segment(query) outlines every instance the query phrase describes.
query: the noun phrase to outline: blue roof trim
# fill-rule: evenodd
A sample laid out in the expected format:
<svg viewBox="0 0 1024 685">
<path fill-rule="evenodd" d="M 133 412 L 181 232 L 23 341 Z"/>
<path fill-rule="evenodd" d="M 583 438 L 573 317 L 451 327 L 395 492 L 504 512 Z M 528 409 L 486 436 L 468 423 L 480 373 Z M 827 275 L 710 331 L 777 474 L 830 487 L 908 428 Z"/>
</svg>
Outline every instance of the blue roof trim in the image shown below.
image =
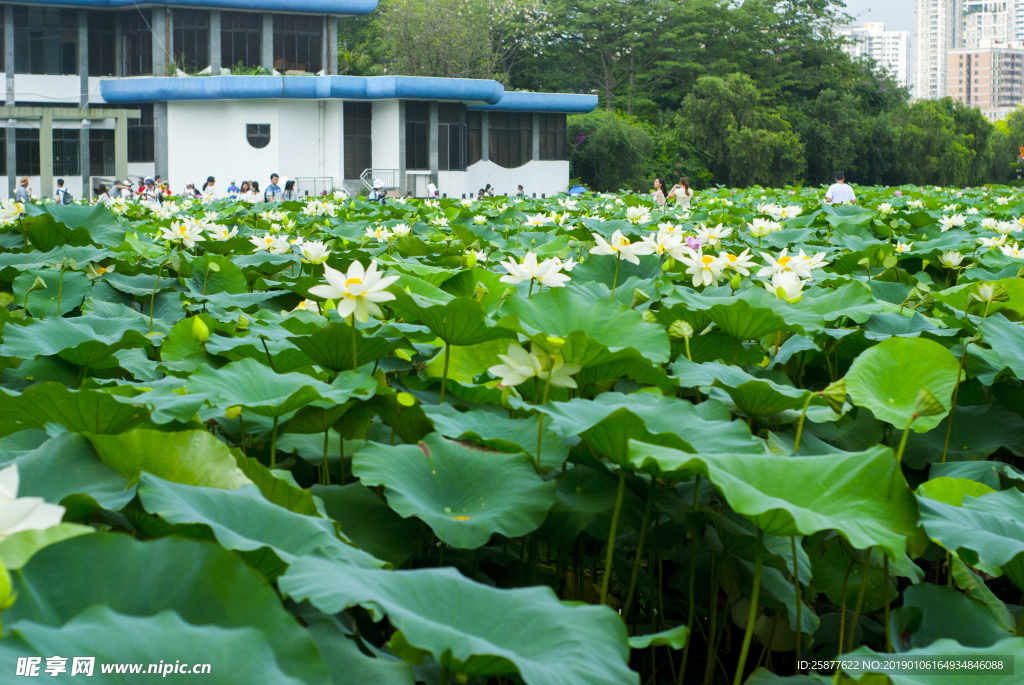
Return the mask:
<svg viewBox="0 0 1024 685">
<path fill-rule="evenodd" d="M 103 9 L 113 9 L 130 8 L 141 6 L 163 5 L 177 7 L 247 11 L 256 11 L 345 15 L 364 15 L 376 10 L 379 0 L 291 0 L 287 3 L 283 3 L 278 0 L 161 0 L 154 2 L 143 0 L 24 0 L 24 4 L 41 4 Z"/>
<path fill-rule="evenodd" d="M 502 101 L 504 87 L 494 80 L 456 79 L 401 76 L 360 77 L 354 76 L 240 76 L 183 77 L 144 77 L 103 79 L 100 84 L 102 97 L 109 103 L 160 101 L 257 99 L 417 99 L 446 100 L 494 104 Z"/>
<path fill-rule="evenodd" d="M 576 114 L 587 113 L 594 110 L 598 103 L 598 96 L 589 94 L 570 94 L 548 93 L 518 92 L 505 92 L 503 96 L 499 102 L 483 106 L 469 106 L 468 110 L 477 111 L 522 112 L 546 112 Z"/>
</svg>

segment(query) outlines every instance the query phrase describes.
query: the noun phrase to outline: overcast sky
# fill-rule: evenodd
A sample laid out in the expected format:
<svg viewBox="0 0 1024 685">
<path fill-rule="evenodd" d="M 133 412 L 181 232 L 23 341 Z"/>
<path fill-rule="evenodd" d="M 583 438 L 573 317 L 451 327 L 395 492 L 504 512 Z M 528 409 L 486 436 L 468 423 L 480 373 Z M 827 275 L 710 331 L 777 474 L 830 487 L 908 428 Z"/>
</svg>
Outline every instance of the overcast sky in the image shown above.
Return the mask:
<svg viewBox="0 0 1024 685">
<path fill-rule="evenodd" d="M 864 22 L 885 22 L 887 30 L 903 30 L 913 33 L 913 0 L 846 0 L 847 12 L 855 18 L 855 25 Z"/>
</svg>

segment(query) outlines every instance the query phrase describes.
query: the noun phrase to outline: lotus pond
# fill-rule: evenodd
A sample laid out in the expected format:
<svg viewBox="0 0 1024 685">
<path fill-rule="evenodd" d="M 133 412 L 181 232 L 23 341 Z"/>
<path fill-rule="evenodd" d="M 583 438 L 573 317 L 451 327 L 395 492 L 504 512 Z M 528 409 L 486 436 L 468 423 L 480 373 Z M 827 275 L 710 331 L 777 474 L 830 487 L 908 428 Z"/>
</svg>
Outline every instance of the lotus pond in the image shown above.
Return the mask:
<svg viewBox="0 0 1024 685">
<path fill-rule="evenodd" d="M 0 672 L 8 683 L 20 658 L 94 656 L 99 664 L 204 662 L 217 683 L 571 684 L 845 682 L 1011 685 L 1024 674 L 1024 251 L 1024 192 L 1009 188 L 858 188 L 859 206 L 824 206 L 821 188 L 700 192 L 690 210 L 656 210 L 649 198 L 629 195 L 394 202 L 382 207 L 343 196 L 274 205 L 196 203 L 2 206 L 0 234 Z M 951 670 L 912 676 L 884 658 L 1006 660 L 1017 669 L 984 676 Z M 848 654 L 878 657 L 876 666 L 835 670 L 826 661 Z M 100 682 L 148 682 L 156 676 L 100 675 Z"/>
</svg>

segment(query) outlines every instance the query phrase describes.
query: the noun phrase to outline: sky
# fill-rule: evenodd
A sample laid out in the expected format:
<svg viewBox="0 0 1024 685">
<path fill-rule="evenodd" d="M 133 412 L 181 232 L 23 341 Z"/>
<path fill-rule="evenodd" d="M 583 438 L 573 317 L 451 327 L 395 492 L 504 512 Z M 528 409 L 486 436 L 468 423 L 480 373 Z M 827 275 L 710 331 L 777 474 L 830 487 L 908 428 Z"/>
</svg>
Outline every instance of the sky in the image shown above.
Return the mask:
<svg viewBox="0 0 1024 685">
<path fill-rule="evenodd" d="M 913 12 L 914 0 L 846 0 L 847 12 L 855 18 L 854 24 L 858 25 L 864 22 L 885 22 L 887 30 L 903 30 L 913 33 Z"/>
</svg>

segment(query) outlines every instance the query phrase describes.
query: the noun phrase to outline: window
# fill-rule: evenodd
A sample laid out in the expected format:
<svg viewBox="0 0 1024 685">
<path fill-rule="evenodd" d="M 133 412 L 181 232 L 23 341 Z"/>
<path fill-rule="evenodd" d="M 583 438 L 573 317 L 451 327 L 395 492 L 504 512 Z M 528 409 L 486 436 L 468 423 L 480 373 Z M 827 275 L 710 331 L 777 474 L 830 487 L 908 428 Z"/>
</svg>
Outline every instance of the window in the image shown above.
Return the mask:
<svg viewBox="0 0 1024 685">
<path fill-rule="evenodd" d="M 68 176 L 76 176 L 81 174 L 80 161 L 80 129 L 52 129 L 53 174 L 57 177 Z"/>
<path fill-rule="evenodd" d="M 240 64 L 245 68 L 260 66 L 261 62 L 262 28 L 263 20 L 259 13 L 221 12 L 221 59 L 223 67 L 236 68 Z"/>
<path fill-rule="evenodd" d="M 14 6 L 15 72 L 23 74 L 77 74 L 77 51 L 77 10 L 67 9 Z"/>
<path fill-rule="evenodd" d="M 112 176 L 115 172 L 114 142 L 115 131 L 111 129 L 90 129 L 89 134 L 90 156 L 90 176 Z"/>
<path fill-rule="evenodd" d="M 405 102 L 406 118 L 406 170 L 424 170 L 430 168 L 428 155 L 429 147 L 428 131 L 429 121 L 429 103 L 423 102 L 410 102 Z"/>
<path fill-rule="evenodd" d="M 7 164 L 6 143 L 7 137 L 6 132 L 7 132 L 6 128 L 0 128 L 0 150 L 3 154 L 0 154 L 0 175 L 7 175 Z M 0 25 L 2 25 L 2 20 L 0 20 Z"/>
<path fill-rule="evenodd" d="M 173 52 L 176 65 L 183 71 L 191 73 L 201 71 L 209 66 L 209 13 L 204 10 L 189 10 L 173 9 Z"/>
<path fill-rule="evenodd" d="M 22 176 L 32 176 L 40 174 L 39 150 L 39 129 L 28 129 L 18 128 L 15 135 L 16 151 L 16 174 Z"/>
<path fill-rule="evenodd" d="M 271 128 L 270 124 L 246 124 L 246 134 L 247 140 L 253 148 L 260 149 L 267 147 L 269 145 L 271 137 Z"/>
<path fill-rule="evenodd" d="M 322 65 L 323 19 L 319 16 L 273 15 L 274 28 L 273 45 L 274 68 L 279 72 L 296 71 L 314 73 L 321 71 Z"/>
<path fill-rule="evenodd" d="M 490 160 L 505 168 L 518 168 L 532 159 L 532 114 L 526 113 L 507 113 L 491 112 L 489 118 Z"/>
<path fill-rule="evenodd" d="M 540 160 L 566 160 L 566 114 L 539 114 Z"/>
<path fill-rule="evenodd" d="M 152 74 L 153 68 L 153 61 L 151 25 L 151 9 L 139 9 L 121 13 L 121 23 L 123 71 L 123 76 L 135 76 Z"/>
<path fill-rule="evenodd" d="M 467 164 L 471 165 L 481 160 L 482 154 L 482 112 L 468 112 L 468 157 Z"/>
<path fill-rule="evenodd" d="M 112 12 L 90 11 L 88 15 L 88 41 L 89 59 L 88 64 L 90 76 L 114 76 L 116 71 L 115 43 L 116 29 L 116 14 Z"/>
<path fill-rule="evenodd" d="M 467 131 L 466 118 L 467 110 L 466 105 L 454 103 L 440 103 L 438 107 L 438 140 L 439 170 L 464 171 L 466 167 L 465 151 L 466 147 Z"/>
<path fill-rule="evenodd" d="M 371 103 L 345 102 L 343 109 L 344 152 L 344 178 L 349 179 L 359 179 L 364 170 L 372 167 L 372 139 L 371 135 L 372 113 Z"/>
<path fill-rule="evenodd" d="M 130 105 L 129 108 L 138 108 L 141 113 L 141 119 L 128 119 L 127 125 L 128 141 L 128 161 L 133 163 L 138 162 L 155 162 L 155 149 L 154 138 L 155 132 L 153 103 L 145 103 L 137 105 Z"/>
</svg>

